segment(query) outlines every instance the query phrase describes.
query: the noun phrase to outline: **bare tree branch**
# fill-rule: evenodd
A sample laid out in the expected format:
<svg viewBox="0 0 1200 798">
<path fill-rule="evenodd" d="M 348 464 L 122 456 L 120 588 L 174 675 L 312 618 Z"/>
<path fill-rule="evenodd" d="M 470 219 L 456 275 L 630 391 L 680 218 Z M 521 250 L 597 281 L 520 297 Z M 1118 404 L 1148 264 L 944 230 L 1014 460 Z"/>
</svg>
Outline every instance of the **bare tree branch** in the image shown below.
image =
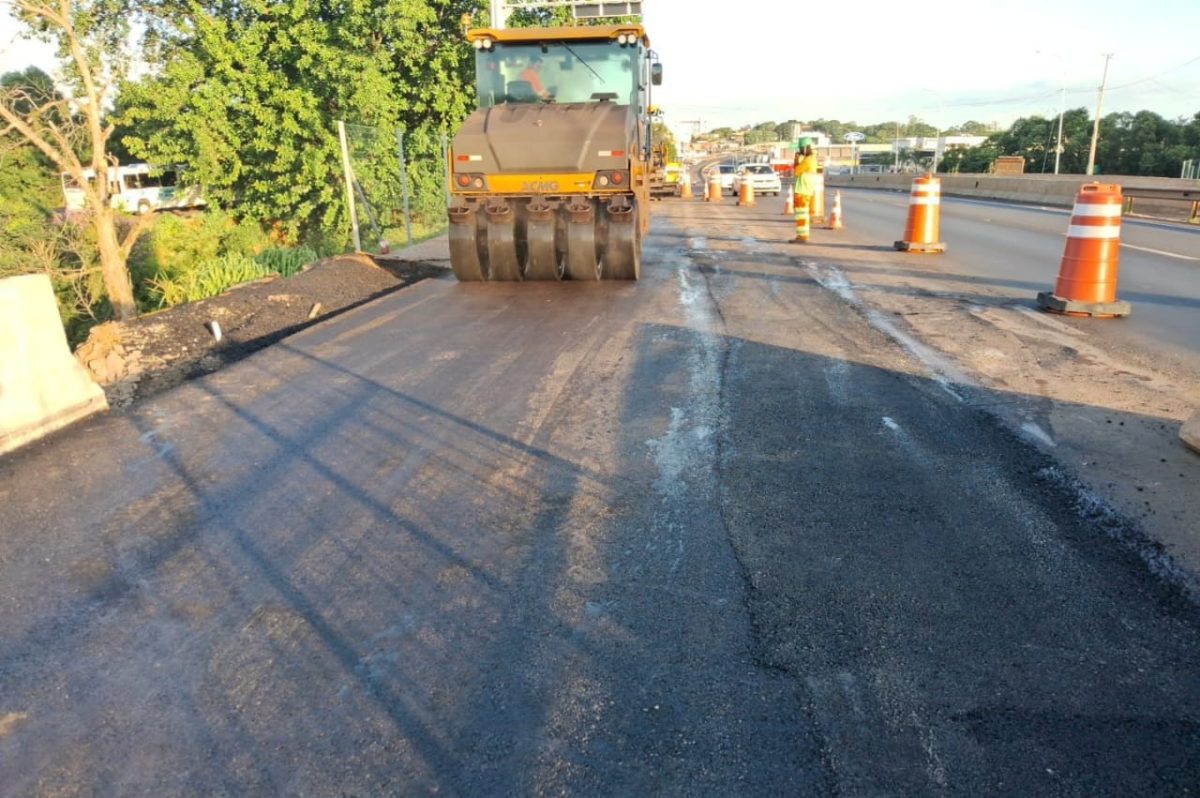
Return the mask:
<svg viewBox="0 0 1200 798">
<path fill-rule="evenodd" d="M 121 245 L 121 252 L 123 257 L 127 260 L 131 252 L 137 241 L 152 225 L 156 217 L 155 213 L 151 212 L 145 214 L 139 215 L 136 222 L 129 228 Z"/>
</svg>

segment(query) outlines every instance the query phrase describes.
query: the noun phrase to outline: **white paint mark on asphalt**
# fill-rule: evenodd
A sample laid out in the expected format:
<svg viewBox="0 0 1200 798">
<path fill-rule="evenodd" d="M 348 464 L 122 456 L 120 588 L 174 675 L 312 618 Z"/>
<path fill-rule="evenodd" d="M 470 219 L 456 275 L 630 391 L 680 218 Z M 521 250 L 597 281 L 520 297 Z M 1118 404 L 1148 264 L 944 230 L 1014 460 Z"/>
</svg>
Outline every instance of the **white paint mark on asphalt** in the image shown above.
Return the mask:
<svg viewBox="0 0 1200 798">
<path fill-rule="evenodd" d="M 926 775 L 932 782 L 942 787 L 946 786 L 947 782 L 945 766 L 936 749 L 933 731 L 925 725 L 914 710 L 910 715 L 912 721 L 917 730 L 921 745 L 926 757 Z"/>
<path fill-rule="evenodd" d="M 1028 437 L 1049 447 L 1056 447 L 1056 444 L 1050 435 L 1037 424 L 1033 422 L 1023 422 L 1020 427 L 1021 432 Z"/>
<path fill-rule="evenodd" d="M 887 317 L 867 305 L 857 296 L 848 280 L 840 270 L 833 266 L 819 267 L 816 263 L 806 262 L 805 266 L 816 281 L 825 288 L 835 293 L 860 311 L 871 325 L 898 343 L 915 358 L 926 366 L 931 372 L 931 378 L 940 388 L 959 402 L 965 402 L 964 397 L 955 390 L 954 385 L 974 386 L 974 382 L 949 359 L 901 330 Z"/>
<path fill-rule="evenodd" d="M 850 364 L 845 360 L 835 360 L 824 367 L 824 374 L 831 398 L 840 405 L 848 404 L 850 396 L 848 388 L 848 379 L 850 371 Z"/>
<path fill-rule="evenodd" d="M 677 274 L 680 287 L 679 298 L 682 305 L 689 308 L 694 307 L 700 297 L 700 293 L 697 289 L 693 287 L 685 269 L 678 269 Z"/>
<path fill-rule="evenodd" d="M 900 425 L 891 418 L 889 417 L 883 417 L 882 420 L 883 424 L 891 430 L 898 433 L 901 429 Z"/>
<path fill-rule="evenodd" d="M 162 458 L 175 449 L 174 444 L 158 439 L 155 430 L 148 430 L 139 437 L 140 441 L 153 447 L 157 457 Z"/>
<path fill-rule="evenodd" d="M 707 239 L 704 237 L 691 237 L 689 240 L 689 248 L 698 251 L 704 251 L 708 249 Z"/>
<path fill-rule="evenodd" d="M 1015 310 L 1040 324 L 1051 328 L 1061 333 L 1077 337 L 1083 337 L 1087 334 L 1081 329 L 1072 327 L 1062 322 L 1045 312 L 1022 306 L 1014 306 Z"/>
<path fill-rule="evenodd" d="M 1200 261 L 1200 257 L 1196 257 L 1172 252 L 1122 243 L 1121 247 L 1166 257 L 1182 260 L 1195 262 Z"/>
<path fill-rule="evenodd" d="M 950 381 L 941 375 L 933 375 L 934 381 L 938 384 L 941 389 L 957 401 L 961 403 L 965 402 L 965 398 L 954 389 Z"/>
</svg>

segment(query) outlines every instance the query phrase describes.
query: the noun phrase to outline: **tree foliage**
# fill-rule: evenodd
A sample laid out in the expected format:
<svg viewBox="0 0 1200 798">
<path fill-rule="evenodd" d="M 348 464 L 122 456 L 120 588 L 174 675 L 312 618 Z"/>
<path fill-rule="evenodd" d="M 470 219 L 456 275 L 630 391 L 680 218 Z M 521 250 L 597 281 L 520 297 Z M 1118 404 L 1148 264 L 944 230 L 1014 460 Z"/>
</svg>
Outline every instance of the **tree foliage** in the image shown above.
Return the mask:
<svg viewBox="0 0 1200 798">
<path fill-rule="evenodd" d="M 127 264 L 130 252 L 149 222 L 152 213 L 134 224 L 122 225 L 110 203 L 109 167 L 113 164 L 108 148 L 114 129 L 105 112 L 114 87 L 125 75 L 132 60 L 126 45 L 136 9 L 122 0 L 12 0 L 16 16 L 32 34 L 55 44 L 62 62 L 64 82 L 70 96 L 49 89 L 43 80 L 14 81 L 0 89 L 0 140 L 19 141 L 37 150 L 56 170 L 70 175 L 85 197 L 85 213 L 94 233 L 105 291 L 114 311 L 122 320 L 135 315 L 137 310 Z"/>
<path fill-rule="evenodd" d="M 395 142 L 395 131 L 403 129 L 408 156 L 438 161 L 441 135 L 451 133 L 474 103 L 471 52 L 461 33 L 462 16 L 481 13 L 481 0 L 371 0 L 336 6 L 304 0 L 257 0 L 235 5 L 218 0 L 181 0 L 180 10 L 163 39 L 166 64 L 159 73 L 124 87 L 120 114 L 125 143 L 139 157 L 152 162 L 181 164 L 219 202 L 295 236 L 327 229 L 348 230 L 336 123 L 338 119 L 380 129 L 379 141 Z M 411 176 L 417 198 L 440 191 L 440 169 Z"/>
<path fill-rule="evenodd" d="M 674 135 L 668 127 L 660 121 L 654 121 L 652 124 L 652 140 L 657 143 L 665 144 L 667 149 L 667 161 L 674 161 L 678 160 L 678 144 Z"/>
<path fill-rule="evenodd" d="M 1172 122 L 1150 111 L 1134 113 L 1116 113 L 1107 115 L 1101 121 L 1096 163 L 1096 174 L 1110 174 L 1178 177 L 1183 160 L 1200 157 L 1200 111 L 1191 118 Z M 1020 155 L 1026 158 L 1026 172 L 1052 173 L 1058 133 L 1058 117 L 1031 116 L 1018 119 L 1005 131 L 991 135 L 982 146 L 963 151 L 952 151 L 943 162 L 947 171 L 986 172 L 999 155 Z M 1064 112 L 1060 173 L 1085 175 L 1090 147 L 1093 125 L 1085 107 Z"/>
</svg>

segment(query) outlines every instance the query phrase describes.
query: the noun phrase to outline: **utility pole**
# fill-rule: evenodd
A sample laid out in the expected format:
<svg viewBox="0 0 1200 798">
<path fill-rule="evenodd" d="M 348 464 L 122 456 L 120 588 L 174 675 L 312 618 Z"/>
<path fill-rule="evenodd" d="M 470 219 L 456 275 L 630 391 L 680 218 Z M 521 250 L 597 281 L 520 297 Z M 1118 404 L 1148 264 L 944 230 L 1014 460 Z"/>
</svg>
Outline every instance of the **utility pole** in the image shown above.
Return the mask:
<svg viewBox="0 0 1200 798">
<path fill-rule="evenodd" d="M 490 5 L 491 27 L 494 29 L 504 29 L 507 15 L 505 12 L 507 11 L 506 0 L 490 0 Z"/>
<path fill-rule="evenodd" d="M 896 122 L 896 133 L 893 146 L 894 152 L 894 172 L 899 174 L 900 168 L 900 147 L 899 143 L 900 137 L 900 123 Z"/>
<path fill-rule="evenodd" d="M 1090 176 L 1094 174 L 1095 162 L 1099 131 L 1102 102 L 1106 84 L 1108 65 L 1114 53 L 1106 53 L 1102 81 L 1099 90 L 1088 162 L 1086 174 Z"/>
</svg>

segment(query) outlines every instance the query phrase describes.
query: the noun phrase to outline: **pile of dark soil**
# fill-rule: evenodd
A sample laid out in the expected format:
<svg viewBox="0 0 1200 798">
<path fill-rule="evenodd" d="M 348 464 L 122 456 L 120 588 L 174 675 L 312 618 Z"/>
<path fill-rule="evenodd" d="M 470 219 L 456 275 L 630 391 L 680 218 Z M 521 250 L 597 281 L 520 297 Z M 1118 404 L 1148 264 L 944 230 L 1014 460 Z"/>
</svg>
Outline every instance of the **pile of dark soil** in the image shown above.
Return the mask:
<svg viewBox="0 0 1200 798">
<path fill-rule="evenodd" d="M 87 341 L 76 350 L 76 356 L 104 388 L 111 406 L 120 408 L 238 360 L 301 329 L 370 300 L 446 271 L 442 266 L 427 262 L 374 261 L 364 256 L 347 256 L 321 261 L 291 278 L 270 278 L 238 286 L 222 295 L 149 314 L 128 322 L 115 322 L 94 327 Z M 213 332 L 219 326 L 220 341 Z"/>
</svg>

